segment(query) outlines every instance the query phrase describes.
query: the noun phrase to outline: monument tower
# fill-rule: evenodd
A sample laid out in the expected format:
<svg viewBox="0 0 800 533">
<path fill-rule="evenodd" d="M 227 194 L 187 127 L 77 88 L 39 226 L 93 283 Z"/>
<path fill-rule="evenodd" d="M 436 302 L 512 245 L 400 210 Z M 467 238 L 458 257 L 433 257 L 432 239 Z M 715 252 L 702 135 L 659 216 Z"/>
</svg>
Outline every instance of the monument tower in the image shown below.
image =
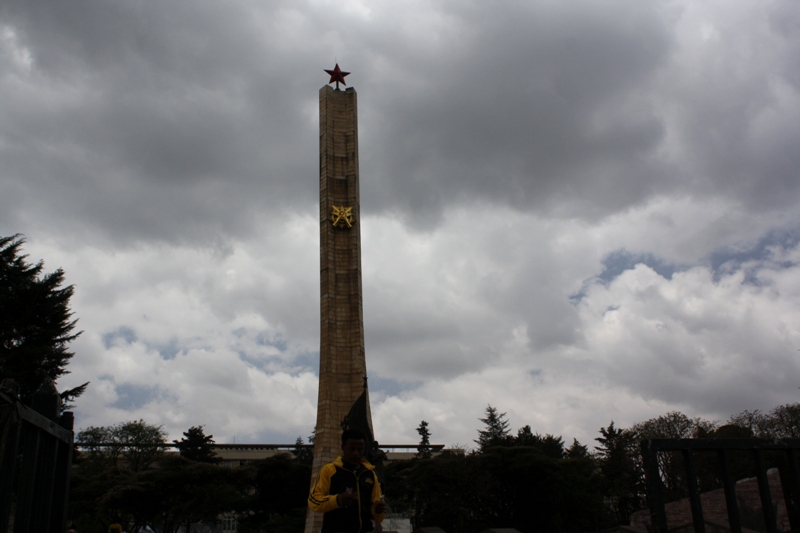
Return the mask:
<svg viewBox="0 0 800 533">
<path fill-rule="evenodd" d="M 351 87 L 341 91 L 339 85 L 349 73 L 341 71 L 337 63 L 333 70 L 325 70 L 330 76 L 329 84 L 319 90 L 320 148 L 320 240 L 321 332 L 318 407 L 312 474 L 312 484 L 323 465 L 333 461 L 340 453 L 341 422 L 365 390 L 366 373 L 362 297 L 357 101 L 356 91 Z M 322 514 L 308 512 L 305 533 L 317 533 L 321 528 Z M 367 400 L 367 422 L 371 430 L 371 417 Z"/>
</svg>

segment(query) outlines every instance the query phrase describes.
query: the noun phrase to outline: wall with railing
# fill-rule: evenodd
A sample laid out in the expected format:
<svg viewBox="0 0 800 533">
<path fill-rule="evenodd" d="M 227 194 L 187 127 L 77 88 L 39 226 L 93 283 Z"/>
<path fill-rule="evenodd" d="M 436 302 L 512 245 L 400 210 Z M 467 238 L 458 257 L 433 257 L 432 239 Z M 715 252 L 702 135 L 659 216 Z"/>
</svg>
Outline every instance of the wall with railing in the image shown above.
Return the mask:
<svg viewBox="0 0 800 533">
<path fill-rule="evenodd" d="M 73 414 L 69 412 L 61 413 L 61 399 L 52 381 L 47 380 L 33 396 L 31 408 L 19 402 L 16 383 L 5 379 L 0 386 L 0 532 L 27 533 L 62 533 L 65 529 L 69 487 L 69 474 L 72 458 L 73 432 Z"/>
</svg>

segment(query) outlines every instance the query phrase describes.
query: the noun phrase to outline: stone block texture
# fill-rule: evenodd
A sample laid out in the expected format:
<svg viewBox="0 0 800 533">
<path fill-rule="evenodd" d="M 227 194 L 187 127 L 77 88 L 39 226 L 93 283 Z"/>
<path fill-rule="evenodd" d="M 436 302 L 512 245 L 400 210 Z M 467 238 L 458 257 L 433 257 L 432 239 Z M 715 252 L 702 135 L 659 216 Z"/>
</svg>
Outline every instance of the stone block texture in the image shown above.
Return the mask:
<svg viewBox="0 0 800 533">
<path fill-rule="evenodd" d="M 366 376 L 362 296 L 357 106 L 357 93 L 352 87 L 342 91 L 326 86 L 319 91 L 320 147 L 320 247 L 321 335 L 318 404 L 312 483 L 323 465 L 334 460 L 340 452 L 341 421 L 364 390 L 364 380 Z M 332 206 L 352 208 L 353 217 L 352 226 L 334 226 L 331 221 Z M 306 533 L 320 531 L 322 515 L 310 513 L 306 522 Z"/>
</svg>

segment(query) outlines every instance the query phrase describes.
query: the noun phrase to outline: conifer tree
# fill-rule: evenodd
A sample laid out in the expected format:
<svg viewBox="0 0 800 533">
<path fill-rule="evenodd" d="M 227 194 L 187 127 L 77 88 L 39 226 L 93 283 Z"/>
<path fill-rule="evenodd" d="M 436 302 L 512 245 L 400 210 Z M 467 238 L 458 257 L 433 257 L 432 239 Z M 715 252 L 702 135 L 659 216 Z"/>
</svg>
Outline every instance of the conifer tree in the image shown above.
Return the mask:
<svg viewBox="0 0 800 533">
<path fill-rule="evenodd" d="M 582 444 L 575 438 L 573 438 L 573 442 L 571 446 L 565 450 L 565 456 L 572 459 L 585 458 L 590 458 L 591 456 L 587 446 Z"/>
<path fill-rule="evenodd" d="M 430 433 L 427 421 L 422 420 L 418 426 L 417 431 L 420 436 L 420 442 L 417 448 L 418 452 L 416 457 L 426 459 L 431 458 L 432 452 L 430 445 Z"/>
<path fill-rule="evenodd" d="M 643 507 L 643 499 L 641 470 L 637 467 L 638 441 L 639 437 L 635 431 L 631 429 L 616 428 L 613 421 L 605 428 L 600 428 L 601 437 L 594 438 L 600 445 L 595 447 L 603 482 L 603 489 L 616 519 L 617 523 L 624 524 L 629 523 L 631 513 Z"/>
<path fill-rule="evenodd" d="M 304 443 L 302 437 L 298 436 L 295 443 L 294 451 L 295 460 L 300 464 L 310 466 L 313 464 L 313 453 L 312 448 L 307 447 Z"/>
<path fill-rule="evenodd" d="M 64 281 L 64 273 L 60 268 L 49 274 L 42 274 L 44 263 L 29 264 L 20 249 L 26 241 L 18 234 L 8 237 L 0 237 L 0 380 L 10 378 L 18 383 L 20 401 L 29 405 L 33 394 L 47 378 L 55 381 L 68 372 L 66 366 L 74 354 L 68 350 L 68 344 L 79 336 L 81 332 L 73 333 L 77 320 L 72 319 L 69 302 L 75 288 L 71 285 L 61 288 Z M 85 385 L 61 393 L 62 399 L 73 399 L 85 390 Z"/>
<path fill-rule="evenodd" d="M 183 433 L 184 437 L 180 441 L 174 440 L 173 443 L 179 450 L 180 455 L 190 460 L 199 462 L 212 463 L 218 463 L 220 459 L 213 450 L 214 441 L 212 435 L 205 435 L 203 426 L 193 426 L 187 431 Z"/>
<path fill-rule="evenodd" d="M 509 423 L 506 419 L 506 413 L 498 413 L 497 409 L 489 405 L 487 405 L 485 418 L 478 419 L 485 424 L 485 429 L 479 431 L 479 439 L 474 441 L 479 445 L 479 451 L 483 452 L 488 448 L 494 446 L 502 446 L 509 445 L 512 440 L 508 429 Z"/>
</svg>

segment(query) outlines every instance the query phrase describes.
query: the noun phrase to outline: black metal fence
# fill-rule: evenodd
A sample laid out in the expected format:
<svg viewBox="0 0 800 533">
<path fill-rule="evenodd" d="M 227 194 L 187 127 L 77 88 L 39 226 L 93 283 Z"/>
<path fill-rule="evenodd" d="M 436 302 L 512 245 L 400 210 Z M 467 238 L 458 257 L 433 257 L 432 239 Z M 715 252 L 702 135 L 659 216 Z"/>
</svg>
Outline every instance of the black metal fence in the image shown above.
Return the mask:
<svg viewBox="0 0 800 533">
<path fill-rule="evenodd" d="M 716 455 L 716 474 L 723 487 L 730 531 L 737 533 L 742 533 L 742 526 L 736 492 L 736 486 L 731 467 L 731 453 L 748 453 L 755 467 L 755 476 L 757 480 L 765 532 L 778 533 L 776 513 L 767 475 L 768 464 L 766 454 L 770 455 L 770 461 L 779 463 L 783 495 L 792 531 L 800 530 L 800 471 L 798 467 L 798 451 L 800 447 L 800 439 L 650 439 L 641 441 L 641 450 L 646 478 L 648 503 L 654 532 L 666 533 L 668 526 L 665 508 L 664 491 L 658 457 L 660 453 L 681 453 L 693 522 L 694 532 L 705 533 L 706 525 L 701 502 L 696 455 L 700 453 Z"/>
<path fill-rule="evenodd" d="M 45 383 L 34 395 L 31 408 L 22 405 L 17 397 L 15 383 L 5 380 L 0 387 L 0 533 L 62 533 L 65 529 L 73 439 L 73 415 L 69 412 L 61 413 L 61 402 L 57 391 L 52 382 Z"/>
</svg>

